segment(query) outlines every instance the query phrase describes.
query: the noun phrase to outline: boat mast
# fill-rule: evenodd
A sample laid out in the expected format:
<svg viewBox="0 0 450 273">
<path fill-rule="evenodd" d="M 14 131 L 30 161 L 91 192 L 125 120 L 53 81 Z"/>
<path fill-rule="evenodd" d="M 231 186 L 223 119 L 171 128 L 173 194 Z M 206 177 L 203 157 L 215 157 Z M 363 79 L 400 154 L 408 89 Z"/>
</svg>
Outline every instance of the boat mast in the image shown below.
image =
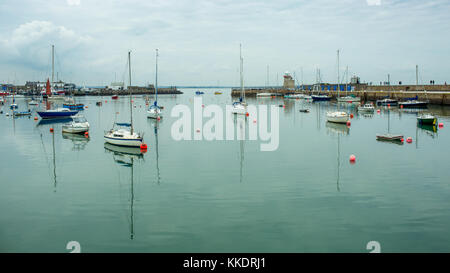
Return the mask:
<svg viewBox="0 0 450 273">
<path fill-rule="evenodd" d="M 130 121 L 131 127 L 131 134 L 133 134 L 133 123 L 132 100 L 131 83 L 131 61 L 130 57 L 131 51 L 129 51 L 128 54 L 129 73 L 129 87 L 128 87 L 130 95 L 130 106 L 131 122 Z"/>
<path fill-rule="evenodd" d="M 240 77 L 241 93 L 241 101 L 244 101 L 245 99 L 244 85 L 243 80 L 243 64 L 242 51 L 242 47 L 240 43 Z"/>
<path fill-rule="evenodd" d="M 339 65 L 340 67 L 339 62 L 339 50 L 337 50 L 337 67 L 338 83 L 338 97 L 339 99 L 340 91 L 340 76 Z"/>
<path fill-rule="evenodd" d="M 416 90 L 417 92 L 418 80 L 418 65 L 416 65 Z"/>
<path fill-rule="evenodd" d="M 54 82 L 54 45 L 52 45 L 52 85 Z"/>
<path fill-rule="evenodd" d="M 156 65 L 155 82 L 155 107 L 157 104 L 158 87 L 158 49 L 156 49 Z"/>
</svg>

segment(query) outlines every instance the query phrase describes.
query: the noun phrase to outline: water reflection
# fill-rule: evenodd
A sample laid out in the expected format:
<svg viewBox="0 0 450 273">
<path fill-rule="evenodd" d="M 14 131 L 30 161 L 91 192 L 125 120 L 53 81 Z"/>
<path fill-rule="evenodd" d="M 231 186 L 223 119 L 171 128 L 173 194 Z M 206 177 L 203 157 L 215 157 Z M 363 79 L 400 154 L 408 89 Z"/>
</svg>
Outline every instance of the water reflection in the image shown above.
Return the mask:
<svg viewBox="0 0 450 273">
<path fill-rule="evenodd" d="M 133 148 L 129 147 L 117 146 L 106 143 L 105 142 L 104 147 L 106 152 L 112 153 L 114 162 L 118 164 L 119 166 L 131 169 L 130 170 L 130 206 L 129 210 L 130 214 L 130 239 L 133 240 L 134 238 L 134 203 L 135 199 L 134 188 L 134 168 L 135 160 L 142 159 L 144 155 L 139 148 Z"/>
<path fill-rule="evenodd" d="M 237 129 L 237 139 L 239 140 L 240 150 L 240 165 L 239 182 L 242 183 L 243 181 L 243 171 L 245 146 L 245 137 L 246 133 L 245 132 L 248 119 L 245 117 L 236 115 L 235 118 L 235 126 Z"/>
<path fill-rule="evenodd" d="M 158 135 L 159 125 L 162 120 L 159 120 L 151 119 L 151 121 L 153 124 L 154 131 L 155 137 L 155 145 L 156 163 L 157 182 L 158 186 L 159 185 L 161 180 L 159 164 L 159 143 L 158 141 L 159 137 Z"/>
<path fill-rule="evenodd" d="M 64 133 L 63 131 L 62 135 L 63 139 L 71 140 L 73 144 L 72 151 L 79 151 L 84 150 L 87 144 L 90 140 L 90 138 L 80 134 L 78 134 Z"/>
<path fill-rule="evenodd" d="M 350 129 L 346 124 L 342 124 L 329 122 L 326 122 L 327 133 L 330 134 L 335 134 L 339 135 L 342 134 L 349 135 Z"/>
</svg>

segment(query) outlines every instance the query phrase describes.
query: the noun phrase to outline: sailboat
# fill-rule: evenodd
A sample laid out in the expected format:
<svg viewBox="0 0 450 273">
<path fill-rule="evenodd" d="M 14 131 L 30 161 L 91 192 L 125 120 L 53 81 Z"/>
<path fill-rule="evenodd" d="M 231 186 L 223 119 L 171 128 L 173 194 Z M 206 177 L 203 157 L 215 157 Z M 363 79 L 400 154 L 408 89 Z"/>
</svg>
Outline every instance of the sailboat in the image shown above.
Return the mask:
<svg viewBox="0 0 450 273">
<path fill-rule="evenodd" d="M 43 119 L 55 119 L 68 118 L 77 114 L 79 112 L 76 110 L 71 110 L 67 108 L 58 108 L 52 110 L 48 109 L 45 111 L 37 111 L 37 114 Z M 46 86 L 46 92 L 47 96 L 51 96 L 51 91 L 50 82 L 48 78 Z"/>
<path fill-rule="evenodd" d="M 399 106 L 403 108 L 427 108 L 428 102 L 429 101 L 420 101 L 418 100 L 418 96 L 416 95 L 415 97 L 411 98 L 407 98 L 406 101 L 402 102 L 399 102 Z M 416 89 L 417 91 L 418 81 L 418 67 L 416 64 Z M 425 96 L 426 95 L 426 91 L 424 87 Z"/>
<path fill-rule="evenodd" d="M 338 95 L 337 101 L 340 102 L 344 102 L 351 103 L 360 102 L 360 97 L 357 97 L 353 95 L 348 95 L 348 68 L 347 66 L 346 73 L 347 79 L 345 89 L 346 96 L 342 97 L 339 97 Z"/>
<path fill-rule="evenodd" d="M 245 101 L 244 81 L 243 78 L 243 62 L 241 44 L 240 45 L 240 82 L 241 92 L 239 100 L 233 103 L 231 113 L 236 114 L 245 115 L 247 112 L 247 105 Z"/>
<path fill-rule="evenodd" d="M 347 112 L 341 111 L 339 111 L 340 106 L 338 101 L 337 106 L 338 104 L 338 111 L 331 112 L 327 112 L 327 120 L 328 122 L 341 123 L 347 123 L 348 119 L 349 121 L 349 116 Z M 339 68 L 339 50 L 337 51 L 338 67 L 338 97 L 339 99 L 340 89 Z"/>
<path fill-rule="evenodd" d="M 386 141 L 395 143 L 399 144 L 403 144 L 403 142 L 402 140 L 404 136 L 400 134 L 391 134 L 390 131 L 390 110 L 388 107 L 388 133 L 384 134 L 378 134 L 376 135 L 376 139 L 379 141 Z"/>
<path fill-rule="evenodd" d="M 320 94 L 321 82 L 320 70 L 318 69 L 317 68 L 316 75 L 316 83 L 313 88 L 315 89 L 312 91 L 317 91 L 317 94 L 312 95 L 310 96 L 313 101 L 329 101 L 331 100 L 331 96 L 324 94 Z"/>
<path fill-rule="evenodd" d="M 158 77 L 158 49 L 156 49 L 156 62 L 155 89 L 155 99 L 154 104 L 150 106 L 147 112 L 147 117 L 157 119 L 162 117 L 162 113 L 161 115 L 162 109 L 157 105 L 158 93 L 158 81 L 157 83 Z"/>
<path fill-rule="evenodd" d="M 128 52 L 129 79 L 129 87 L 128 87 L 130 95 L 130 123 L 118 123 L 114 122 L 113 127 L 110 131 L 105 132 L 104 138 L 105 142 L 110 144 L 122 146 L 135 147 L 140 147 L 143 143 L 143 133 L 135 133 L 133 125 L 133 114 L 131 86 L 131 67 L 130 56 L 131 52 Z M 124 128 L 115 129 L 115 126 L 124 127 Z"/>
<path fill-rule="evenodd" d="M 10 109 L 13 110 L 17 109 L 18 107 L 18 106 L 15 102 L 15 93 L 13 90 L 13 102 L 10 106 Z"/>
</svg>

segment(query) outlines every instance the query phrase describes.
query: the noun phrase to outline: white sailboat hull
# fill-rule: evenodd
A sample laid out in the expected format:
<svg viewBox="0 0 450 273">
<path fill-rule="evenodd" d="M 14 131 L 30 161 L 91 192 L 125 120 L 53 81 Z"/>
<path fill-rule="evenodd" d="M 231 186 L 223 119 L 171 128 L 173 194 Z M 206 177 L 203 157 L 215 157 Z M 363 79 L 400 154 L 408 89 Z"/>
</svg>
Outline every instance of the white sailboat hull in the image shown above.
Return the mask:
<svg viewBox="0 0 450 273">
<path fill-rule="evenodd" d="M 147 116 L 148 118 L 157 119 L 158 117 L 162 118 L 161 111 L 162 110 L 156 109 L 149 109 L 147 112 Z"/>
<path fill-rule="evenodd" d="M 247 109 L 245 105 L 241 104 L 234 104 L 232 110 L 230 111 L 234 114 L 242 115 L 246 115 L 247 111 Z"/>
<path fill-rule="evenodd" d="M 328 112 L 327 115 L 327 120 L 328 122 L 339 123 L 347 123 L 347 122 L 349 119 L 349 115 L 345 112 Z"/>
<path fill-rule="evenodd" d="M 62 126 L 62 132 L 65 133 L 84 133 L 89 131 L 89 126 Z"/>
<path fill-rule="evenodd" d="M 124 130 L 116 130 L 118 131 L 113 131 L 107 132 L 104 136 L 104 138 L 105 142 L 111 144 L 119 146 L 134 147 L 140 147 L 143 143 L 143 138 L 137 134 L 135 133 L 131 134 L 130 131 Z"/>
</svg>

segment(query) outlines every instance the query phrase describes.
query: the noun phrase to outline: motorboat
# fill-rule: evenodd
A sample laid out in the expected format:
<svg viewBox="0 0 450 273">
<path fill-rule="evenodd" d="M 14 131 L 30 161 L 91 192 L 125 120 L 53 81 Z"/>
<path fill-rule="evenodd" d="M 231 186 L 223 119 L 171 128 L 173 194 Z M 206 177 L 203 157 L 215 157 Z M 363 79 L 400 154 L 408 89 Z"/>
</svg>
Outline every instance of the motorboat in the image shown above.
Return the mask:
<svg viewBox="0 0 450 273">
<path fill-rule="evenodd" d="M 316 95 L 311 95 L 312 100 L 315 101 L 329 101 L 331 100 L 331 96 L 327 95 L 320 94 Z"/>
<path fill-rule="evenodd" d="M 375 109 L 373 105 L 370 103 L 366 103 L 366 104 L 358 106 L 358 112 L 360 112 L 373 113 Z"/>
<path fill-rule="evenodd" d="M 376 103 L 378 106 L 394 106 L 398 105 L 398 100 L 387 98 L 383 98 L 385 99 L 377 100 Z"/>
<path fill-rule="evenodd" d="M 425 114 L 419 115 L 417 118 L 417 120 L 419 124 L 432 125 L 436 125 L 437 121 L 437 117 L 431 114 L 427 113 Z"/>
<path fill-rule="evenodd" d="M 75 134 L 88 132 L 90 126 L 88 122 L 84 116 L 80 115 L 77 115 L 72 117 L 72 121 L 63 125 L 62 128 L 62 132 L 65 133 L 75 133 Z"/>
<path fill-rule="evenodd" d="M 304 98 L 305 95 L 303 94 L 288 94 L 284 96 L 284 98 L 291 99 L 297 99 Z"/>
<path fill-rule="evenodd" d="M 354 95 L 348 95 L 350 96 L 338 97 L 337 100 L 338 102 L 342 102 L 353 103 L 360 102 L 360 97 L 352 96 Z"/>
</svg>

